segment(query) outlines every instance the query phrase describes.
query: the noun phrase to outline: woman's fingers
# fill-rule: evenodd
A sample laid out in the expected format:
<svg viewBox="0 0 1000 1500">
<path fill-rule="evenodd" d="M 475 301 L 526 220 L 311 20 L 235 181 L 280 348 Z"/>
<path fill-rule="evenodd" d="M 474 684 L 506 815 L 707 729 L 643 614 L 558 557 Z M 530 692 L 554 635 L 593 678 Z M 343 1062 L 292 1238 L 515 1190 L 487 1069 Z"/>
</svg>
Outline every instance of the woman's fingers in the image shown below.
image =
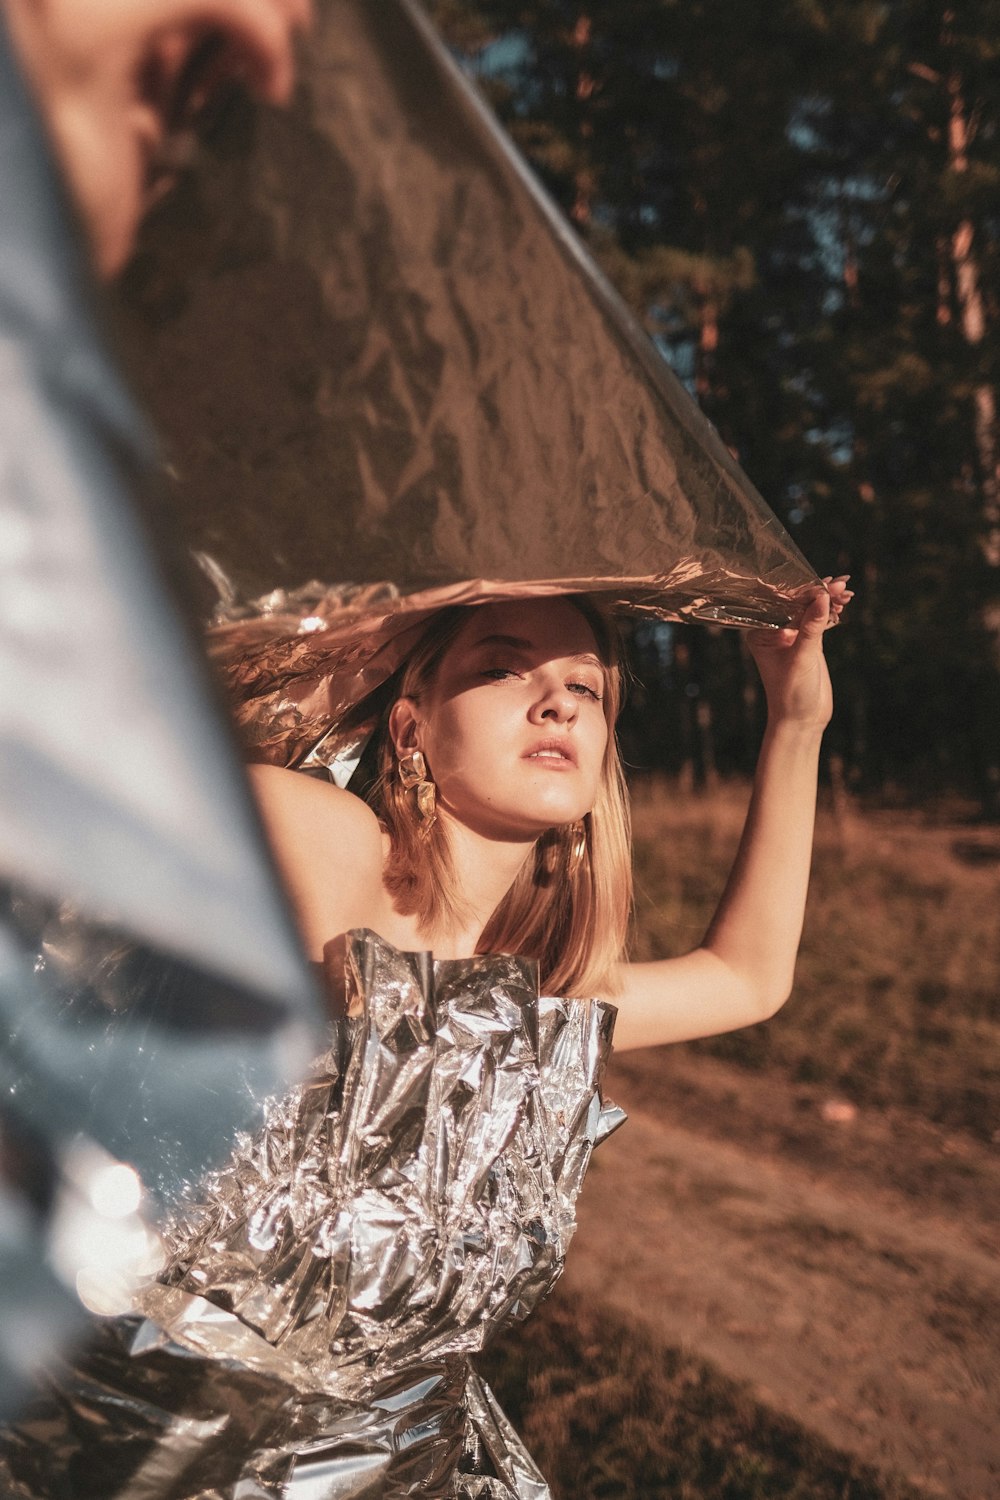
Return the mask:
<svg viewBox="0 0 1000 1500">
<path fill-rule="evenodd" d="M 814 589 L 805 606 L 798 626 L 767 630 L 755 630 L 748 632 L 747 640 L 752 652 L 787 649 L 793 647 L 801 638 L 821 640 L 826 631 L 839 623 L 841 615 L 855 595 L 847 586 L 850 575 L 839 575 L 838 577 L 828 576 L 822 580 L 824 587 Z"/>
<path fill-rule="evenodd" d="M 801 637 L 821 637 L 831 620 L 831 598 L 824 587 L 813 591 L 806 604 L 798 625 L 769 631 L 755 631 L 751 633 L 750 642 L 752 648 L 771 649 L 793 647 Z"/>
<path fill-rule="evenodd" d="M 837 625 L 844 610 L 854 596 L 854 592 L 847 587 L 851 575 L 842 575 L 824 581 L 828 584 L 830 598 L 831 612 L 828 625 Z"/>
<path fill-rule="evenodd" d="M 847 587 L 850 578 L 849 574 L 835 576 L 829 575 L 824 577 L 822 581 L 825 586 L 829 601 L 829 615 L 823 628 L 827 629 L 838 624 L 843 611 L 854 596 L 854 592 Z"/>
<path fill-rule="evenodd" d="M 293 84 L 295 63 L 293 45 L 295 32 L 306 29 L 312 20 L 310 0 L 147 0 L 143 6 L 136 6 L 133 0 L 117 0 L 117 7 L 126 11 L 121 18 L 123 27 L 129 24 L 137 31 L 140 19 L 147 32 L 202 34 L 213 31 L 222 32 L 231 47 L 235 64 L 253 89 L 270 102 L 281 103 L 288 98 Z"/>
</svg>

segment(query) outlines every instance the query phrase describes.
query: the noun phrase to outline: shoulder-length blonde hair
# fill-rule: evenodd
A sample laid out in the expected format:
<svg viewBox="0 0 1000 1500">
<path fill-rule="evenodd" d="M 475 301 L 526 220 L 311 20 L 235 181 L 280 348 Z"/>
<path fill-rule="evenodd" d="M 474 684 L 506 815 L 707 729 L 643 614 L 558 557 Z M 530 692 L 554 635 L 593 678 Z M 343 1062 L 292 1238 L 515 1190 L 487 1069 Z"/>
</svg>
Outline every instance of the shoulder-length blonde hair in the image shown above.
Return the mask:
<svg viewBox="0 0 1000 1500">
<path fill-rule="evenodd" d="M 579 824 L 547 829 L 482 932 L 478 951 L 515 953 L 537 960 L 544 992 L 566 995 L 610 994 L 615 990 L 615 966 L 622 958 L 632 906 L 631 844 L 628 799 L 614 729 L 622 698 L 621 654 L 616 629 L 586 596 L 563 596 L 579 610 L 593 630 L 606 675 L 604 703 L 609 732 L 596 802 L 583 819 L 582 856 Z M 446 830 L 438 820 L 428 828 L 418 819 L 414 793 L 403 789 L 385 712 L 370 751 L 378 771 L 367 797 L 391 837 L 391 849 L 386 876 L 387 888 L 402 912 L 415 915 L 425 929 L 442 918 L 460 918 L 463 904 L 451 859 Z M 403 696 L 419 700 L 432 686 L 438 667 L 469 612 L 469 606 L 453 606 L 437 615 L 397 676 L 391 702 Z"/>
</svg>

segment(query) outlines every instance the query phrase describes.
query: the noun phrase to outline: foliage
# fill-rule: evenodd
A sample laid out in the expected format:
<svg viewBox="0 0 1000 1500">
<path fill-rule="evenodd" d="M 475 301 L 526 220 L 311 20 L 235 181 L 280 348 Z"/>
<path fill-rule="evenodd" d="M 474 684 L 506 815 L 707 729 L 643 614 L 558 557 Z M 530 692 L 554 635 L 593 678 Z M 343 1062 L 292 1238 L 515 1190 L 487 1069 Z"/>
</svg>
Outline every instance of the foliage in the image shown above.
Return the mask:
<svg viewBox="0 0 1000 1500">
<path fill-rule="evenodd" d="M 1000 446 L 996 410 L 1000 281 L 1000 2 L 975 0 L 952 11 L 944 0 L 540 0 L 440 0 L 440 16 L 548 186 L 761 489 L 823 572 L 851 572 L 860 593 L 837 655 L 841 708 L 832 745 L 852 783 L 868 788 L 903 787 L 913 796 L 957 786 L 974 792 L 984 810 L 1000 809 Z M 662 698 L 656 734 L 637 717 L 631 726 L 639 763 L 671 769 L 679 758 L 705 780 L 717 763 L 748 766 L 747 667 L 737 643 L 685 639 L 705 632 L 678 631 L 636 644 L 646 690 Z"/>
</svg>

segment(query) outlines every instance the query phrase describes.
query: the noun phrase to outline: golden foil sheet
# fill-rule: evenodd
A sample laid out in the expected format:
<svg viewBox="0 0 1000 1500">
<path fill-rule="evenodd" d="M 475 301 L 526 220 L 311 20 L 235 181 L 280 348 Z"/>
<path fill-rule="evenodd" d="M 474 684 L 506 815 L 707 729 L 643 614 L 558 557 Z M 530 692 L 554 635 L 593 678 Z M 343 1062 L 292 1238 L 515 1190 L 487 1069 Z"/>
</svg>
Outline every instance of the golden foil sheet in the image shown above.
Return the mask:
<svg viewBox="0 0 1000 1500">
<path fill-rule="evenodd" d="M 169 450 L 172 532 L 198 556 L 216 599 L 209 649 L 223 664 L 243 736 L 254 757 L 287 765 L 351 763 L 360 736 L 341 719 L 397 666 L 429 614 L 446 605 L 571 592 L 593 593 L 611 610 L 648 611 L 667 619 L 779 625 L 796 620 L 816 574 L 549 201 L 412 0 L 324 0 L 292 112 L 237 121 L 149 227 L 123 298 L 124 328 L 136 376 Z"/>
<path fill-rule="evenodd" d="M 612 607 L 653 611 L 668 619 L 780 625 L 794 620 L 817 576 L 547 197 L 412 0 L 322 0 L 293 110 L 235 119 L 150 226 L 122 296 L 124 331 L 134 370 L 169 453 L 173 536 L 199 554 L 222 602 L 211 645 L 232 670 L 244 726 L 261 757 L 296 764 L 325 725 L 378 680 L 377 648 L 442 604 L 575 591 L 597 594 Z M 364 678 L 346 690 L 346 668 Z"/>
<path fill-rule="evenodd" d="M 468 606 L 542 596 L 585 593 L 607 612 L 679 617 L 665 607 L 664 596 L 650 589 L 606 588 L 595 579 L 531 584 L 468 582 L 402 597 L 390 584 L 326 586 L 314 582 L 295 590 L 277 590 L 246 604 L 218 605 L 208 633 L 208 650 L 220 669 L 236 727 L 249 759 L 302 769 L 325 768 L 339 785 L 346 786 L 373 729 L 389 701 L 378 693 L 411 653 L 434 612 L 452 605 Z M 796 617 L 791 604 L 788 619 Z"/>
<path fill-rule="evenodd" d="M 538 1500 L 549 1493 L 541 1475 L 469 1361 L 501 1328 L 528 1315 L 558 1279 L 575 1225 L 574 1204 L 594 1145 L 624 1118 L 600 1093 L 615 1011 L 599 1002 L 538 998 L 534 964 L 504 955 L 435 963 L 429 954 L 403 954 L 372 933 L 356 932 L 344 944 L 345 1015 L 311 1078 L 271 1108 L 263 1130 L 239 1142 L 226 1166 L 202 1183 L 166 1233 L 167 1254 L 159 1276 L 136 1296 L 130 1314 L 104 1321 L 78 1355 L 53 1372 L 49 1389 L 0 1440 L 0 1478 L 5 1496 L 34 1500 L 65 1493 L 84 1500 L 331 1500 L 419 1495 Z"/>
</svg>

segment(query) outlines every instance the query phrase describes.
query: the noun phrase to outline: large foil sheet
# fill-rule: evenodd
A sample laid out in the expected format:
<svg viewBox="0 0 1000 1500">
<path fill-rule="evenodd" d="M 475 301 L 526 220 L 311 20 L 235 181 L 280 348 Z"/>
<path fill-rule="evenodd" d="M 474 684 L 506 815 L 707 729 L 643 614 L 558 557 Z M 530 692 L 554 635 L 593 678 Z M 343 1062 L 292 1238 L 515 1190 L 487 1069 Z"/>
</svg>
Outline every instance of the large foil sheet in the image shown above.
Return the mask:
<svg viewBox="0 0 1000 1500">
<path fill-rule="evenodd" d="M 159 1277 L 136 1296 L 129 1314 L 104 1322 L 78 1357 L 55 1371 L 48 1391 L 0 1441 L 0 1480 L 10 1497 L 70 1496 L 76 1500 L 341 1500 L 351 1497 L 454 1496 L 541 1500 L 548 1492 L 542 1477 L 469 1361 L 501 1328 L 528 1315 L 558 1278 L 575 1225 L 574 1204 L 593 1148 L 623 1117 L 599 1095 L 615 1011 L 599 1002 L 538 998 L 534 965 L 501 955 L 435 963 L 428 954 L 402 954 L 372 933 L 358 932 L 344 940 L 343 1015 L 313 1076 L 271 1108 L 264 1130 L 239 1142 L 228 1164 L 204 1182 L 166 1233 L 167 1255 Z"/>
<path fill-rule="evenodd" d="M 301 1075 L 321 1036 L 321 1003 L 273 868 L 199 642 L 136 505 L 162 514 L 155 445 L 107 344 L 100 296 L 40 118 L 11 48 L 0 3 L 0 659 L 0 1419 L 16 1408 L 20 1386 L 74 1328 L 88 1259 L 141 1258 L 147 1229 L 132 1212 L 104 1214 L 94 1204 L 141 1197 L 134 1168 L 163 1199 L 230 1148 L 234 1131 L 259 1122 L 262 1099 Z M 121 986 L 91 983 L 99 950 L 113 954 L 126 938 L 152 960 L 183 966 L 200 999 L 185 1015 L 156 1004 L 161 984 Z"/>
<path fill-rule="evenodd" d="M 323 649 L 333 652 L 333 708 L 344 697 L 337 659 L 353 629 L 369 656 L 390 613 L 420 612 L 447 602 L 582 590 L 669 618 L 783 624 L 798 617 L 803 592 L 818 581 L 793 542 L 545 195 L 413 0 L 322 0 L 293 111 L 234 118 L 148 229 L 123 297 L 123 329 L 136 375 L 169 451 L 173 523 L 220 589 L 222 613 L 213 646 L 230 663 L 254 640 L 249 731 L 261 741 L 279 742 L 290 723 L 299 737 L 295 704 L 321 701 Z M 231 614 L 256 600 L 266 629 L 248 633 Z M 282 608 L 318 578 L 306 609 Z"/>
<path fill-rule="evenodd" d="M 136 509 L 163 511 L 150 430 L 124 385 L 104 334 L 101 303 L 40 122 L 9 48 L 0 13 L 0 455 L 0 880 L 16 880 L 37 895 L 73 902 L 88 916 L 273 994 L 281 1004 L 308 1009 L 308 977 L 203 660 L 171 586 L 170 567 L 156 552 Z"/>
</svg>

